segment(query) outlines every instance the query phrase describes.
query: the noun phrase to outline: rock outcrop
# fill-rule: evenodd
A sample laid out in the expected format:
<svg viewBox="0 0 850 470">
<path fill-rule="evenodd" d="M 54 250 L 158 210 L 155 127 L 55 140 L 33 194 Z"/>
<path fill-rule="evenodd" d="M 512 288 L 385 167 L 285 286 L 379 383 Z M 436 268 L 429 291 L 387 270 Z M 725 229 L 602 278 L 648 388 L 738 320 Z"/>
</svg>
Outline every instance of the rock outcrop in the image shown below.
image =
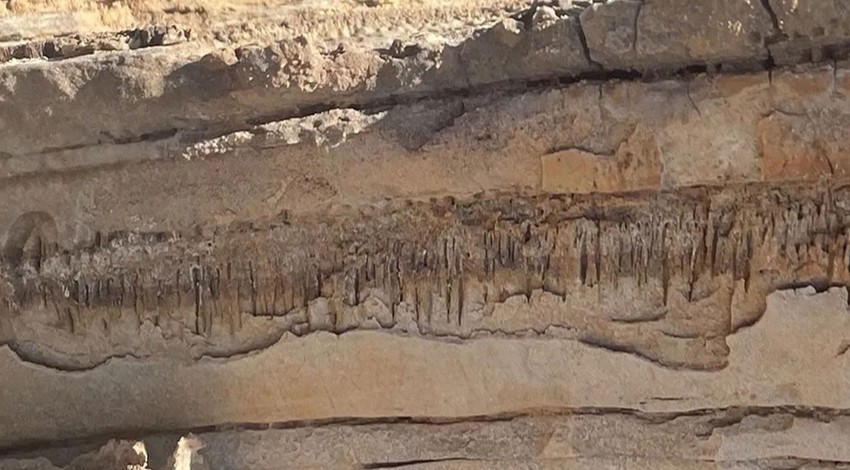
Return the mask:
<svg viewBox="0 0 850 470">
<path fill-rule="evenodd" d="M 378 1 L 128 2 L 15 0 L 0 6 L 0 370 L 0 469 L 547 468 L 729 469 L 850 467 L 850 375 L 845 364 L 850 343 L 850 6 L 843 0 Z"/>
</svg>

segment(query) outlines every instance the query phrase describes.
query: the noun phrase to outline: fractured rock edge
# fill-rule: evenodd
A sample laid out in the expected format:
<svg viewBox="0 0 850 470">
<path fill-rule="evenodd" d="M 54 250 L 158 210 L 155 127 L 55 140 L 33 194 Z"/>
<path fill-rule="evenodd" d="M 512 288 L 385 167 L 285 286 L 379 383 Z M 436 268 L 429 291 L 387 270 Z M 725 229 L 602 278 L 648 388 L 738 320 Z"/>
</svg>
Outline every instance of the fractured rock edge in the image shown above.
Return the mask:
<svg viewBox="0 0 850 470">
<path fill-rule="evenodd" d="M 841 17 L 821 17 L 803 8 L 783 13 L 784 23 L 805 23 L 819 34 L 816 38 L 800 26 L 793 35 L 776 36 L 770 14 L 755 2 L 711 2 L 714 21 L 682 23 L 675 4 L 649 2 L 633 12 L 638 21 L 618 22 L 621 6 L 637 3 L 623 0 L 593 5 L 579 15 L 539 5 L 548 15 L 517 15 L 456 45 L 413 44 L 374 51 L 355 48 L 326 49 L 303 38 L 288 39 L 267 47 L 251 46 L 217 51 L 201 56 L 195 48 L 170 48 L 168 52 L 149 50 L 56 62 L 0 66 L 0 96 L 6 103 L 0 118 L 4 145 L 0 153 L 14 156 L 107 143 L 127 142 L 182 131 L 218 129 L 223 132 L 247 129 L 251 124 L 314 113 L 317 107 L 369 107 L 391 98 L 435 95 L 447 91 L 461 92 L 495 84 L 566 79 L 636 77 L 681 70 L 732 69 L 769 70 L 777 64 L 832 62 L 847 56 L 850 33 L 830 25 Z M 97 82 L 110 82 L 109 93 L 97 93 Z M 20 111 L 43 107 L 51 112 L 37 115 Z M 31 134 L 46 127 L 52 129 L 50 136 Z M 606 35 L 622 34 L 622 42 Z M 77 81 L 67 79 L 74 76 L 91 77 Z M 834 7 L 831 14 L 841 15 L 842 9 Z M 601 58 L 606 52 L 613 58 L 607 62 Z M 88 109 L 84 120 L 79 109 Z"/>
<path fill-rule="evenodd" d="M 63 440 L 72 429 L 88 436 L 189 429 L 233 423 L 293 423 L 356 418 L 498 416 L 521 409 L 608 410 L 619 408 L 677 414 L 742 406 L 755 426 L 786 430 L 789 422 L 811 427 L 813 444 L 772 455 L 706 456 L 703 462 L 747 466 L 843 466 L 847 452 L 819 431 L 845 419 L 847 279 L 846 152 L 841 104 L 823 108 L 805 97 L 822 83 L 799 74 L 788 99 L 754 121 L 757 145 L 740 181 L 806 181 L 802 188 L 757 186 L 708 196 L 684 191 L 653 204 L 648 196 L 532 196 L 518 191 L 472 200 L 415 201 L 399 210 L 361 206 L 368 180 L 345 189 L 327 173 L 316 173 L 293 186 L 304 198 L 356 203 L 322 220 L 293 211 L 291 179 L 257 212 L 234 211 L 247 222 L 222 221 L 218 207 L 256 207 L 260 191 L 240 187 L 194 214 L 179 205 L 216 191 L 199 176 L 178 181 L 187 187 L 165 192 L 178 201 L 157 205 L 153 194 L 132 203 L 156 205 L 156 218 L 128 203 L 120 216 L 84 188 L 109 179 L 130 202 L 145 185 L 124 177 L 152 179 L 174 167 L 105 168 L 99 175 L 66 173 L 9 181 L 4 240 L 4 309 L 0 315 L 1 369 L 11 385 L 0 389 L 0 422 L 22 423 L 19 429 L 0 429 L 2 447 Z M 731 66 L 766 71 L 771 88 L 781 63 L 832 63 L 832 96 L 840 96 L 838 60 L 846 53 L 841 26 L 812 18 L 812 6 L 766 1 L 749 12 L 732 11 L 728 23 L 682 26 L 699 41 L 725 30 L 716 49 L 700 50 L 685 41 L 653 51 L 652 22 L 665 22 L 658 2 L 621 1 L 571 14 L 540 8 L 478 35 L 456 51 L 463 88 L 452 88 L 455 77 L 420 89 L 410 63 L 427 70 L 449 51 L 399 43 L 375 53 L 320 48 L 298 39 L 267 47 L 244 48 L 206 68 L 166 78 L 136 74 L 150 65 L 185 66 L 180 47 L 94 57 L 111 72 L 103 73 L 83 58 L 13 69 L 32 74 L 8 78 L 62 91 L 50 105 L 65 139 L 47 154 L 79 149 L 82 166 L 93 166 L 89 146 L 143 143 L 198 130 L 214 134 L 250 129 L 173 154 L 200 160 L 222 146 L 227 157 L 248 157 L 252 163 L 291 159 L 297 153 L 275 153 L 277 146 L 310 141 L 349 156 L 364 169 L 374 162 L 355 152 L 377 140 L 363 132 L 357 145 L 343 146 L 346 137 L 379 124 L 374 115 L 329 111 L 336 123 L 308 130 L 310 118 L 269 129 L 265 121 L 316 115 L 313 101 L 271 102 L 267 113 L 248 116 L 282 89 L 320 100 L 346 94 L 356 108 L 385 104 L 392 112 L 408 99 L 434 98 L 433 90 L 455 90 L 460 97 L 503 80 L 524 88 L 529 78 L 568 82 L 581 78 L 643 78 L 646 66 L 677 63 L 688 73 L 721 66 L 724 78 Z M 612 144 L 573 142 L 530 155 L 534 170 L 533 193 L 638 190 L 694 184 L 671 177 L 670 146 L 650 144 L 657 127 L 623 127 Z M 366 466 L 491 467 L 473 455 L 363 459 Z M 677 115 L 664 123 L 692 138 L 690 118 L 723 118 L 689 81 L 684 93 L 694 113 Z M 456 133 L 455 119 L 468 116 L 468 99 L 437 115 L 433 128 Z M 340 59 L 345 70 L 376 65 L 386 75 L 337 75 L 331 65 L 316 74 L 315 61 Z M 735 160 L 738 154 L 715 138 L 720 153 L 708 148 L 692 165 Z M 499 154 L 497 124 L 474 135 L 489 154 Z M 176 84 L 200 85 L 201 93 L 168 103 L 181 94 L 157 93 Z M 403 92 L 383 103 L 364 96 L 387 83 Z M 408 194 L 383 182 L 373 195 L 422 197 L 424 184 Z M 576 456 L 575 443 L 568 443 L 567 461 L 591 467 L 615 463 Z M 72 114 L 103 98 L 116 108 L 79 118 Z M 264 78 L 267 68 L 301 61 L 309 66 Z M 574 37 L 579 47 L 551 53 L 552 38 Z M 549 65 L 574 63 L 590 75 L 552 73 Z M 227 166 L 193 161 L 199 174 L 209 175 Z M 0 156 L 6 162 L 35 155 L 14 147 Z M 841 18 L 840 5 L 822 2 L 827 19 Z M 464 193 L 437 177 L 437 194 Z M 143 128 L 167 115 L 178 126 Z M 623 57 L 630 68 L 605 69 L 607 62 Z M 31 142 L 47 141 L 42 128 L 31 127 Z M 405 148 L 421 149 L 430 139 L 416 136 Z M 776 447 L 743 440 L 748 450 Z M 97 95 L 97 89 L 118 89 L 117 97 Z M 323 72 L 340 81 L 325 87 Z M 141 58 L 127 70 L 122 60 Z M 56 76 L 38 77 L 56 65 Z M 642 461 L 653 469 L 664 460 Z"/>
<path fill-rule="evenodd" d="M 523 0 L 467 0 L 460 2 L 445 0 L 410 1 L 406 0 L 388 2 L 377 9 L 362 2 L 328 1 L 294 2 L 290 0 L 273 0 L 257 4 L 253 2 L 202 0 L 176 3 L 167 0 L 104 5 L 99 2 L 72 2 L 45 4 L 49 8 L 78 7 L 61 16 L 55 12 L 29 12 L 3 17 L 0 10 L 0 41 L 36 39 L 52 36 L 74 34 L 82 36 L 107 30 L 129 29 L 157 24 L 172 24 L 180 28 L 193 30 L 197 39 L 225 43 L 260 42 L 293 35 L 309 34 L 318 40 L 353 41 L 386 41 L 389 35 L 406 35 L 447 37 L 467 33 L 470 28 L 480 27 L 528 4 Z M 27 3 L 37 6 L 37 1 L 15 2 L 19 5 Z"/>
<path fill-rule="evenodd" d="M 148 27 L 122 31 L 115 33 L 96 33 L 85 35 L 64 36 L 22 43 L 0 44 L 0 63 L 16 59 L 33 59 L 40 58 L 53 60 L 64 59 L 92 54 L 98 51 L 118 51 L 177 44 L 188 40 L 190 36 L 190 31 L 172 27 Z"/>
<path fill-rule="evenodd" d="M 834 428 L 839 436 L 846 433 L 848 407 L 846 356 L 839 353 L 849 321 L 846 290 L 834 289 L 818 294 L 812 289 L 778 292 L 770 296 L 764 319 L 730 339 L 730 367 L 718 372 L 670 371 L 630 357 L 565 341 L 510 340 L 491 338 L 461 344 L 435 343 L 362 331 L 338 338 L 324 333 L 296 341 L 283 341 L 261 353 L 229 361 L 210 360 L 190 366 L 154 360 L 144 361 L 116 360 L 92 371 L 67 374 L 23 364 L 5 349 L 0 349 L 0 369 L 9 380 L 0 393 L 0 418 L 19 424 L 13 429 L 0 429 L 0 445 L 10 451 L 21 446 L 106 435 L 136 437 L 165 432 L 216 432 L 231 424 L 251 430 L 264 429 L 262 422 L 311 434 L 310 422 L 387 421 L 463 422 L 478 417 L 500 418 L 560 412 L 566 424 L 601 418 L 602 433 L 612 433 L 608 416 L 635 415 L 651 434 L 669 425 L 694 435 L 689 445 L 676 451 L 639 444 L 645 451 L 693 459 L 689 452 L 702 452 L 703 459 L 756 459 L 788 456 L 840 462 L 847 460 L 846 441 L 819 434 Z M 806 452 L 782 450 L 744 436 L 761 428 L 785 443 L 782 431 L 799 425 L 812 431 L 807 437 L 826 444 L 822 447 L 798 443 Z M 731 434 L 728 446 L 715 447 L 717 430 Z M 593 447 L 594 440 L 579 439 L 572 444 Z M 57 388 L 65 391 L 60 399 L 47 399 Z M 616 419 L 613 430 L 628 424 Z M 778 454 L 766 455 L 772 447 Z"/>
<path fill-rule="evenodd" d="M 206 429 L 129 437 L 105 444 L 107 450 L 131 447 L 145 450 L 149 469 L 169 468 L 179 448 L 191 447 L 188 459 L 198 468 L 250 468 L 258 470 L 277 468 L 281 466 L 317 468 L 394 468 L 418 463 L 423 466 L 456 462 L 476 462 L 480 465 L 570 465 L 571 469 L 627 460 L 667 468 L 733 468 L 737 466 L 782 463 L 789 469 L 821 461 L 837 465 L 850 463 L 850 450 L 843 437 L 850 425 L 850 419 L 844 414 L 822 410 L 752 408 L 748 409 L 705 410 L 686 413 L 638 413 L 615 409 L 575 409 L 562 414 L 553 411 L 528 414 L 468 418 L 430 423 L 422 419 L 365 420 L 360 422 L 281 424 L 228 425 L 226 429 Z M 9 452 L 0 461 L 0 469 L 10 468 L 13 460 L 36 462 L 28 458 L 34 452 L 42 458 L 49 457 L 53 464 L 70 469 L 79 468 L 89 457 L 89 450 L 103 440 L 94 439 L 87 443 L 67 444 L 63 447 Z M 139 464 L 138 453 L 125 452 L 126 464 Z M 606 442 L 605 455 L 600 455 L 599 441 Z"/>
<path fill-rule="evenodd" d="M 369 189 L 343 190 L 329 178 L 332 168 L 317 168 L 334 159 L 354 171 L 371 163 L 402 168 L 413 160 L 442 161 L 428 172 L 445 168 L 440 182 L 423 179 L 407 186 L 407 196 L 469 193 L 456 187 L 470 184 L 468 179 L 454 182 L 450 167 L 476 168 L 476 191 L 531 186 L 550 192 L 620 191 L 756 181 L 787 181 L 829 178 L 840 180 L 850 175 L 850 151 L 845 143 L 850 135 L 850 73 L 845 62 L 828 65 L 775 69 L 769 73 L 701 74 L 657 81 L 580 82 L 565 86 L 515 90 L 484 89 L 474 94 L 417 100 L 369 109 L 333 109 L 301 117 L 248 126 L 248 130 L 229 133 L 175 131 L 121 144 L 105 144 L 0 159 L 0 176 L 5 176 L 7 190 L 64 179 L 102 178 L 108 173 L 186 173 L 185 178 L 200 178 L 204 164 L 182 169 L 173 162 L 180 159 L 198 160 L 218 155 L 253 162 L 253 166 L 283 166 L 302 159 L 294 174 L 310 166 L 312 179 L 328 181 L 330 195 L 345 198 L 352 192 L 363 193 Z M 480 162 L 492 158 L 494 152 L 516 169 L 505 172 L 502 164 L 485 166 Z M 254 181 L 268 179 L 268 172 L 259 172 Z M 365 180 L 375 173 L 371 170 L 359 178 Z M 286 204 L 289 211 L 301 211 L 292 204 Z M 319 199 L 313 203 L 320 208 L 326 200 Z M 356 153 L 364 158 L 343 158 Z M 149 168 L 154 161 L 163 168 Z"/>
<path fill-rule="evenodd" d="M 3 306 L 0 310 L 0 339 L 26 360 L 65 370 L 89 369 L 116 357 L 170 357 L 189 362 L 205 356 L 228 357 L 266 348 L 281 338 L 323 332 L 339 334 L 366 329 L 423 338 L 461 340 L 491 337 L 570 339 L 603 349 L 633 354 L 665 367 L 716 370 L 727 366 L 729 336 L 761 319 L 767 296 L 774 291 L 807 284 L 821 290 L 850 284 L 850 202 L 845 185 L 800 184 L 689 189 L 663 194 L 529 196 L 515 193 L 478 196 L 467 200 L 397 201 L 381 207 L 349 209 L 330 214 L 248 221 L 205 230 L 209 234 L 122 232 L 96 234 L 93 245 L 68 249 L 57 244 L 55 223 L 48 213 L 30 213 L 17 220 L 4 249 Z"/>
</svg>

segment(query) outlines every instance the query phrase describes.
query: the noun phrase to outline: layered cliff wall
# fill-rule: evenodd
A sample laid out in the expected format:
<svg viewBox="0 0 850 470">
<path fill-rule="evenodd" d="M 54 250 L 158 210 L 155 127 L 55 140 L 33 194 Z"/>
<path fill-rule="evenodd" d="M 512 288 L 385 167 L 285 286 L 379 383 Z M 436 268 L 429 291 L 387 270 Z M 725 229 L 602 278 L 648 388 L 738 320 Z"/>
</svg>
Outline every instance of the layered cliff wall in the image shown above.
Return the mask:
<svg viewBox="0 0 850 470">
<path fill-rule="evenodd" d="M 403 1 L 80 2 L 11 1 L 0 7 L 0 362 L 0 468 L 594 468 L 843 468 L 850 465 L 850 376 L 846 364 L 850 342 L 850 5 L 842 0 Z"/>
</svg>

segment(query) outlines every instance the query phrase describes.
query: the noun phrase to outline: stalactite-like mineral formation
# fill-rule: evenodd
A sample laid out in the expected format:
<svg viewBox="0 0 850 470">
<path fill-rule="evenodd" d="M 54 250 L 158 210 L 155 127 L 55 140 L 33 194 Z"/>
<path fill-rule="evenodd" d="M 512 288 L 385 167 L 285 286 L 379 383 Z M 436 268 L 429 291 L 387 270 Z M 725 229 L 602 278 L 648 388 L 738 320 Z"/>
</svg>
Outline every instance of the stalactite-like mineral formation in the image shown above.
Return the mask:
<svg viewBox="0 0 850 470">
<path fill-rule="evenodd" d="M 850 4 L 845 0 L 340 0 L 188 1 L 10 0 L 0 10 L 0 469 L 112 469 L 163 470 L 321 468 L 850 469 L 850 87 Z"/>
</svg>

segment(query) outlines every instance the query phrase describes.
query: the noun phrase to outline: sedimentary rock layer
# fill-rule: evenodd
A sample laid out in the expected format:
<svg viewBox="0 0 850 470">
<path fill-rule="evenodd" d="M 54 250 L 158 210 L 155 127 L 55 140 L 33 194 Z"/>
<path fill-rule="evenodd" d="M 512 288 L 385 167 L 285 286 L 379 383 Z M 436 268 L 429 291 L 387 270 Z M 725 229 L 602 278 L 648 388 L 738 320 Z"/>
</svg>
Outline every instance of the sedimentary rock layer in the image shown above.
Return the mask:
<svg viewBox="0 0 850 470">
<path fill-rule="evenodd" d="M 695 468 L 842 468 L 850 463 L 847 441 L 850 262 L 850 6 L 842 0 L 685 1 L 681 0 L 545 1 L 431 1 L 108 3 L 83 1 L 9 2 L 0 7 L 0 412 L 0 468 Z"/>
<path fill-rule="evenodd" d="M 839 424 L 847 407 L 845 363 L 847 294 L 842 288 L 816 294 L 814 290 L 786 291 L 769 296 L 767 309 L 760 321 L 728 338 L 731 353 L 728 367 L 716 372 L 669 370 L 636 357 L 561 339 L 518 338 L 484 338 L 466 342 L 438 341 L 368 331 L 352 332 L 339 336 L 322 333 L 284 340 L 257 354 L 225 360 L 208 359 L 193 365 L 180 365 L 169 361 L 117 359 L 90 371 L 71 374 L 24 364 L 5 348 L 1 365 L 9 381 L 2 390 L 4 422 L 17 422 L 14 430 L 6 429 L 3 439 L 8 445 L 32 443 L 34 439 L 57 440 L 91 435 L 131 433 L 139 437 L 158 429 L 188 431 L 215 425 L 233 425 L 255 429 L 263 423 L 280 423 L 274 426 L 305 426 L 304 420 L 381 419 L 407 418 L 428 422 L 546 412 L 585 414 L 594 410 L 614 418 L 631 410 L 650 413 L 647 428 L 653 423 L 651 413 L 659 413 L 659 421 L 728 412 L 735 416 L 785 414 Z M 807 454 L 774 448 L 772 456 L 803 458 L 815 453 L 841 463 L 845 458 L 830 440 L 823 440 Z M 770 446 L 740 444 L 760 459 Z M 320 458 L 325 449 L 303 448 L 301 459 Z M 63 400 L 52 399 L 55 390 L 63 390 Z M 596 452 L 611 459 L 607 445 Z M 695 423 L 695 434 L 711 433 Z M 684 453 L 689 438 L 681 439 Z"/>
<path fill-rule="evenodd" d="M 779 65 L 846 59 L 848 32 L 835 24 L 845 17 L 843 1 L 828 1 L 825 9 L 804 3 L 722 1 L 697 4 L 700 11 L 681 20 L 678 12 L 694 3 L 670 0 L 641 2 L 623 0 L 567 9 L 543 6 L 520 12 L 455 44 L 451 41 L 399 42 L 374 49 L 352 46 L 331 48 L 306 36 L 286 38 L 267 46 L 240 46 L 211 50 L 195 42 L 178 47 L 154 48 L 85 57 L 67 61 L 13 64 L 0 67 L 0 98 L 5 103 L 0 115 L 3 132 L 0 152 L 14 156 L 105 143 L 130 142 L 192 131 L 239 130 L 280 117 L 304 116 L 305 111 L 343 106 L 368 107 L 435 93 L 463 91 L 482 86 L 544 80 L 573 80 L 587 76 L 663 74 L 680 70 L 761 69 Z"/>
<path fill-rule="evenodd" d="M 96 442 L 51 451 L 59 466 L 72 459 L 65 468 L 82 468 L 93 463 L 142 463 L 146 458 L 150 465 L 166 465 L 193 457 L 196 468 L 206 463 L 206 468 L 232 468 L 277 469 L 282 461 L 292 468 L 323 468 L 345 466 L 360 468 L 515 468 L 519 467 L 592 469 L 602 468 L 683 469 L 768 468 L 838 468 L 850 458 L 845 440 L 848 425 L 846 416 L 818 410 L 737 408 L 718 411 L 697 411 L 680 415 L 596 409 L 575 410 L 569 413 L 545 413 L 534 416 L 502 416 L 431 423 L 402 419 L 343 424 L 255 427 L 248 426 L 227 430 L 199 430 L 183 438 L 173 434 L 145 436 L 145 447 L 132 440 L 112 442 L 95 452 L 86 452 L 99 446 Z M 25 452 L 17 454 L 18 461 L 36 464 Z M 594 442 L 605 441 L 606 453 L 601 453 Z M 57 468 L 46 463 L 41 468 Z"/>
<path fill-rule="evenodd" d="M 482 195 L 465 201 L 447 198 L 341 211 L 323 216 L 303 216 L 233 224 L 209 234 L 98 232 L 93 246 L 68 250 L 45 241 L 56 228 L 47 213 L 32 213 L 16 221 L 4 252 L 9 268 L 5 291 L 4 340 L 26 360 L 62 369 L 89 369 L 112 357 L 172 355 L 188 358 L 233 355 L 263 348 L 288 332 L 302 337 L 321 330 L 339 334 L 364 327 L 432 338 L 466 339 L 492 335 L 572 338 L 591 345 L 635 353 L 670 368 L 719 369 L 727 364 L 726 336 L 758 320 L 769 292 L 790 286 L 813 285 L 819 289 L 846 284 L 850 278 L 850 212 L 846 189 L 802 186 L 756 186 L 684 190 L 662 194 L 563 196 Z"/>
</svg>

